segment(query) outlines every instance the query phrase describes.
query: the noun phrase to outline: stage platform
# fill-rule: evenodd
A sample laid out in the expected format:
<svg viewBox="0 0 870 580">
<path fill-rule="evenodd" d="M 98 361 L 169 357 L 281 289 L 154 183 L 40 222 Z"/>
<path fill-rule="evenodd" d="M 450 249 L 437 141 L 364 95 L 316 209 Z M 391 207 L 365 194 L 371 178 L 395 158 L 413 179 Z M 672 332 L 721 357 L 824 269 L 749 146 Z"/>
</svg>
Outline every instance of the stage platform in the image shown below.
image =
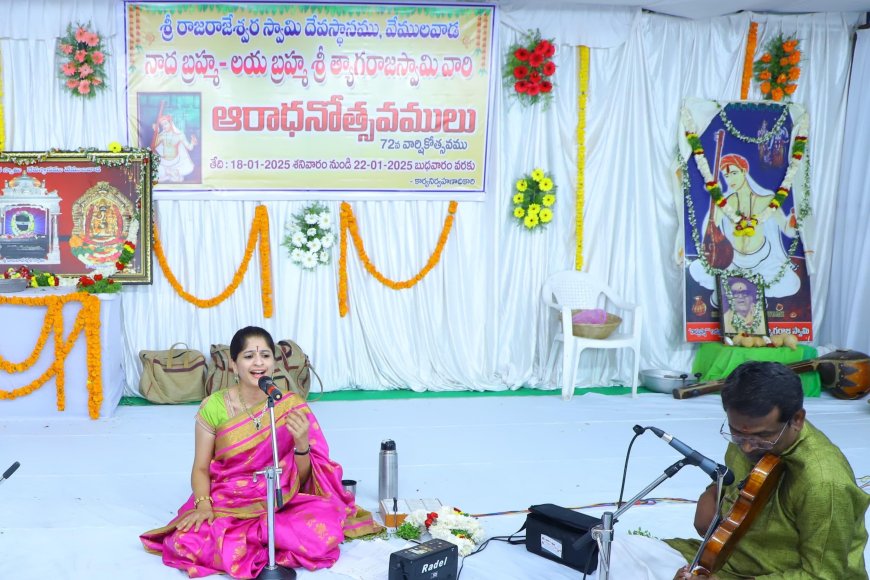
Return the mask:
<svg viewBox="0 0 870 580">
<path fill-rule="evenodd" d="M 357 502 L 374 511 L 376 507 L 378 450 L 381 439 L 394 438 L 399 453 L 400 496 L 438 499 L 480 517 L 488 536 L 511 534 L 523 524 L 527 506 L 544 503 L 583 508 L 582 512 L 598 516 L 618 498 L 625 454 L 634 424 L 659 426 L 704 454 L 721 461 L 726 446 L 718 432 L 724 416 L 718 395 L 678 401 L 664 394 L 643 394 L 638 397 L 586 394 L 565 402 L 554 392 L 552 396 L 467 397 L 315 402 L 311 405 L 324 430 L 334 458 L 343 465 L 346 478 L 358 479 Z M 20 470 L 0 486 L 0 577 L 24 580 L 40 578 L 106 580 L 177 580 L 187 575 L 164 566 L 159 557 L 144 552 L 137 535 L 167 522 L 190 494 L 189 480 L 193 449 L 193 405 L 179 406 L 121 406 L 111 418 L 0 419 L 0 471 L 16 460 L 22 462 Z M 710 480 L 699 470 L 689 466 L 652 492 L 653 502 L 630 509 L 616 526 L 618 535 L 638 528 L 660 538 L 676 536 L 693 537 L 694 501 Z M 865 401 L 839 401 L 826 394 L 806 401 L 809 418 L 846 452 L 861 486 L 870 487 L 870 405 Z M 486 550 L 465 560 L 460 580 L 578 579 L 582 574 L 527 552 L 524 547 L 491 542 Z M 634 443 L 625 492 L 626 500 L 640 490 L 680 457 L 668 444 L 648 433 Z M 351 577 L 328 570 L 299 573 L 300 578 L 346 580 Z M 341 547 L 348 555 L 363 545 L 354 541 Z M 391 540 L 398 550 L 404 542 Z"/>
</svg>

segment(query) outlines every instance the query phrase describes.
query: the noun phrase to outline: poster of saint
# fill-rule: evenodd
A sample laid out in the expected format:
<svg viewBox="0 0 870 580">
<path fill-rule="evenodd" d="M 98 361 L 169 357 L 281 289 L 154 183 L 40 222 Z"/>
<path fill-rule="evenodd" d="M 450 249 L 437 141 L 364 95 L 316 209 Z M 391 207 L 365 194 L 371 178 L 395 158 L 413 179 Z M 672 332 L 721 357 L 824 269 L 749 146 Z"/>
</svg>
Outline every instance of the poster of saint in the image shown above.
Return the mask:
<svg viewBox="0 0 870 580">
<path fill-rule="evenodd" d="M 769 334 L 788 332 L 807 342 L 813 335 L 809 273 L 801 232 L 809 213 L 808 114 L 801 105 L 769 102 L 733 102 L 723 103 L 688 98 L 681 112 L 680 147 L 685 258 L 684 267 L 685 290 L 684 313 L 687 342 L 721 341 L 721 297 L 716 284 L 717 277 L 746 278 L 757 291 L 756 300 L 763 301 Z"/>
</svg>

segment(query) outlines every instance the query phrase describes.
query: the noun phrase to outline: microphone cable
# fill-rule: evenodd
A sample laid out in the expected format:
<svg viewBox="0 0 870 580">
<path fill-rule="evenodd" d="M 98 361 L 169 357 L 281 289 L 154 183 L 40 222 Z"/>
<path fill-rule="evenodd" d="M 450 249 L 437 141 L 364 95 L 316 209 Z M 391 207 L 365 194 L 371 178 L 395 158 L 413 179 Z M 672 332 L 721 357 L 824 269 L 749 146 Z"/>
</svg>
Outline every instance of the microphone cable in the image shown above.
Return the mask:
<svg viewBox="0 0 870 580">
<path fill-rule="evenodd" d="M 635 433 L 628 446 L 626 453 L 624 466 L 619 496 L 616 506 L 617 510 L 622 507 L 623 501 L 623 497 L 627 476 L 627 471 L 632 447 L 636 439 L 648 429 L 635 424 L 632 429 Z"/>
</svg>

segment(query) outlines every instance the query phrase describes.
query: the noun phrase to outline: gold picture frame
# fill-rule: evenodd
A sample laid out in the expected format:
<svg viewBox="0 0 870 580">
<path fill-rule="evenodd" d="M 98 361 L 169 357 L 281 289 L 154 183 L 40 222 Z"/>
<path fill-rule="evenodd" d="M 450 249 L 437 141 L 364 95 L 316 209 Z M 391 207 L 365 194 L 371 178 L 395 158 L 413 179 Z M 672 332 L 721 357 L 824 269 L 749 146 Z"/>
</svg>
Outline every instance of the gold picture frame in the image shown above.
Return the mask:
<svg viewBox="0 0 870 580">
<path fill-rule="evenodd" d="M 61 276 L 81 276 L 109 270 L 118 282 L 149 285 L 152 281 L 152 186 L 155 178 L 153 153 L 147 149 L 123 148 L 119 152 L 84 149 L 76 151 L 20 152 L 0 152 L 0 187 L 0 272 L 22 265 Z M 132 259 L 119 271 L 116 266 L 124 246 L 129 243 L 135 246 Z"/>
</svg>

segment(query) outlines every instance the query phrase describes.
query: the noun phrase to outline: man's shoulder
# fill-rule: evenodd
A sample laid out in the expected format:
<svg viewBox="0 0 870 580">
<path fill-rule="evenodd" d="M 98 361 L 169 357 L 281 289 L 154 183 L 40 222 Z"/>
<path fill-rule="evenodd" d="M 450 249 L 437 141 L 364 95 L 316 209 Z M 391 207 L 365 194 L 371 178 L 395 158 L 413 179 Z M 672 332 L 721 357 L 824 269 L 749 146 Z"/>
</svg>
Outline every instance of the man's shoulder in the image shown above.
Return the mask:
<svg viewBox="0 0 870 580">
<path fill-rule="evenodd" d="M 786 465 L 793 479 L 811 485 L 817 485 L 823 483 L 838 483 L 854 485 L 854 473 L 847 459 L 839 447 L 834 444 L 823 432 L 807 421 L 803 428 L 804 432 L 792 453 L 785 456 Z"/>
</svg>

